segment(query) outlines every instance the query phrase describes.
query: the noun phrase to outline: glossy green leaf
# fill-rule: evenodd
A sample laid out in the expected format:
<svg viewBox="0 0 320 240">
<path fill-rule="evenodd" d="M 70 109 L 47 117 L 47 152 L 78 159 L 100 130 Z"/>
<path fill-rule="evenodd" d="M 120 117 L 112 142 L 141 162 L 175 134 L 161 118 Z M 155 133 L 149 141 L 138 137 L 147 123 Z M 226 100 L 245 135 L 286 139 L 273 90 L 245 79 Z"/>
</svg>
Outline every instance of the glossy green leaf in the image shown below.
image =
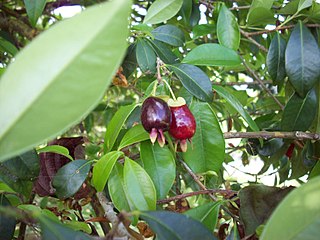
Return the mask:
<svg viewBox="0 0 320 240">
<path fill-rule="evenodd" d="M 136 46 L 136 56 L 137 62 L 142 71 L 142 72 L 149 73 L 155 73 L 156 71 L 156 55 L 152 48 L 146 40 L 142 39 L 138 39 Z"/>
<path fill-rule="evenodd" d="M 291 83 L 297 92 L 301 97 L 305 97 L 310 89 L 314 86 L 320 76 L 320 53 L 319 48 L 317 42 L 314 38 L 310 31 L 304 25 L 300 20 L 293 30 L 287 45 L 285 56 L 285 65 L 287 74 Z"/>
<path fill-rule="evenodd" d="M 39 217 L 41 231 L 41 235 L 42 239 L 51 240 L 68 240 L 72 239 L 83 240 L 90 240 L 91 238 L 87 235 L 80 231 L 76 231 L 68 227 L 63 224 L 56 221 L 54 221 L 47 217 L 43 216 Z"/>
<path fill-rule="evenodd" d="M 216 226 L 218 219 L 220 208 L 220 202 L 210 202 L 212 203 L 205 204 L 189 210 L 184 213 L 186 215 L 195 219 L 199 221 L 204 225 L 211 231 L 213 232 Z"/>
<path fill-rule="evenodd" d="M 298 12 L 299 12 L 304 9 L 310 7 L 312 4 L 313 0 L 300 0 L 298 6 Z"/>
<path fill-rule="evenodd" d="M 16 222 L 15 218 L 4 215 L 1 211 L 0 213 L 0 230 L 1 228 L 0 235 L 0 239 L 3 240 L 9 240 L 13 239 L 14 234 L 15 230 Z M 4 195 L 5 194 L 0 194 L 0 207 L 12 206 L 11 205 L 9 201 Z"/>
<path fill-rule="evenodd" d="M 265 226 L 260 239 L 262 240 L 275 239 L 281 239 L 286 240 L 293 239 L 298 240 L 313 239 L 317 239 L 320 226 L 320 206 L 319 202 L 320 194 L 320 176 L 309 180 L 309 182 L 294 190 L 279 204 Z"/>
<path fill-rule="evenodd" d="M 281 127 L 283 131 L 297 131 L 295 130 L 306 131 L 310 127 L 316 115 L 316 110 L 318 102 L 315 90 L 316 89 L 312 89 L 306 96 L 305 98 L 302 98 L 296 93 L 292 95 L 285 107 L 281 123 Z"/>
<path fill-rule="evenodd" d="M 118 150 L 139 142 L 149 139 L 149 133 L 145 130 L 141 124 L 140 124 L 138 125 L 137 125 L 128 130 L 122 139 L 119 145 Z"/>
<path fill-rule="evenodd" d="M 243 118 L 247 123 L 252 130 L 255 131 L 259 131 L 259 128 L 255 122 L 244 108 L 237 98 L 236 98 L 223 87 L 221 86 L 213 86 L 213 89 L 222 97 L 233 107 L 237 110 L 237 111 Z"/>
<path fill-rule="evenodd" d="M 291 15 L 297 12 L 298 8 L 298 7 L 300 0 L 292 0 L 290 1 L 283 7 L 278 11 L 279 14 L 290 15 Z"/>
<path fill-rule="evenodd" d="M 253 0 L 251 4 L 251 6 L 247 15 L 247 21 L 248 25 L 263 25 L 269 23 L 273 23 L 275 20 L 273 14 L 274 13 L 270 10 L 273 4 L 274 0 Z"/>
<path fill-rule="evenodd" d="M 286 41 L 282 38 L 278 32 L 277 32 L 273 38 L 271 42 L 267 56 L 266 64 L 270 75 L 275 84 L 280 85 L 282 85 L 285 77 L 286 76 L 285 65 L 285 57 Z"/>
<path fill-rule="evenodd" d="M 32 25 L 32 26 L 36 26 L 37 21 L 40 16 L 41 16 L 46 4 L 46 0 L 24 0 L 24 1 L 26 8 L 27 13 L 29 20 Z"/>
<path fill-rule="evenodd" d="M 250 26 L 257 26 L 270 24 L 274 22 L 275 22 L 274 13 L 270 9 L 262 7 L 257 7 L 250 11 L 249 12 L 247 16 L 247 24 Z"/>
<path fill-rule="evenodd" d="M 215 114 L 208 103 L 195 101 L 190 105 L 190 110 L 193 114 L 196 120 L 196 132 L 192 139 L 192 145 L 188 144 L 188 150 L 183 155 L 185 161 L 193 171 L 197 173 L 201 173 L 209 171 L 213 171 L 218 172 L 221 168 L 224 160 L 225 154 L 225 144 L 223 134 L 220 127 L 218 120 Z"/>
<path fill-rule="evenodd" d="M 119 211 L 123 210 L 129 212 L 135 209 L 131 199 L 130 200 L 127 194 L 127 187 L 124 182 L 123 175 L 123 167 L 120 163 L 116 163 L 110 175 L 108 182 L 108 188 L 109 192 L 112 202 Z"/>
<path fill-rule="evenodd" d="M 72 156 L 70 156 L 69 151 L 67 148 L 59 145 L 49 145 L 47 146 L 37 150 L 38 153 L 50 152 L 59 154 L 64 156 L 71 160 L 73 160 Z"/>
<path fill-rule="evenodd" d="M 29 197 L 32 190 L 33 182 L 39 174 L 40 167 L 40 163 L 39 158 L 36 151 L 32 150 L 10 159 L 0 164 L 0 180 L 4 182 L 15 191 L 20 193 L 27 197 Z"/>
<path fill-rule="evenodd" d="M 198 221 L 194 219 L 183 214 L 176 213 L 167 211 L 148 211 L 144 212 L 141 212 L 140 215 L 141 218 L 146 221 L 151 228 L 157 235 L 157 239 L 162 240 L 182 240 L 191 239 L 212 240 L 216 239 L 213 234 L 204 226 Z"/>
<path fill-rule="evenodd" d="M 123 175 L 124 183 L 126 187 L 128 197 L 135 207 L 136 209 L 141 210 L 156 210 L 156 192 L 155 187 L 150 177 L 147 173 L 139 164 L 132 160 L 126 157 L 123 171 Z"/>
<path fill-rule="evenodd" d="M 149 140 L 141 143 L 140 150 L 141 158 L 143 165 L 143 167 L 148 174 L 151 178 L 154 184 L 156 191 L 157 195 L 157 199 L 164 199 L 167 195 L 173 184 L 176 176 L 176 169 L 175 160 L 173 155 L 166 145 L 162 149 L 157 142 L 154 146 Z"/>
<path fill-rule="evenodd" d="M 265 223 L 268 219 L 276 207 L 283 199 L 292 189 L 294 187 L 283 188 L 283 189 L 275 187 L 266 186 L 261 184 L 251 185 L 242 189 L 239 193 L 239 197 L 241 202 L 240 217 L 245 227 L 245 231 L 246 235 L 253 234 L 258 226 Z M 286 217 L 285 215 L 282 217 Z"/>
<path fill-rule="evenodd" d="M 217 36 L 220 44 L 226 47 L 231 49 L 236 50 L 239 48 L 240 40 L 240 34 L 239 27 L 237 21 L 235 17 L 229 9 L 224 5 L 223 5 L 219 13 L 217 24 Z"/>
<path fill-rule="evenodd" d="M 195 66 L 187 64 L 178 64 L 176 65 L 170 65 L 169 67 L 175 74 L 179 79 L 184 87 L 193 95 L 199 99 L 205 101 L 211 102 L 213 98 L 212 87 L 211 82 L 207 75 L 199 68 Z"/>
<path fill-rule="evenodd" d="M 76 160 L 71 162 L 70 162 L 59 169 L 53 179 L 53 186 L 56 190 L 55 194 L 61 199 L 64 199 L 69 197 L 75 194 L 80 188 L 86 179 L 88 174 L 90 170 L 91 164 L 86 160 Z"/>
<path fill-rule="evenodd" d="M 181 7 L 183 3 L 183 0 L 155 0 L 149 8 L 145 17 L 143 23 L 150 24 L 155 24 L 163 22 L 173 17 L 177 14 Z"/>
<path fill-rule="evenodd" d="M 200 24 L 195 26 L 194 26 L 192 30 L 193 35 L 193 39 L 195 39 L 208 34 L 214 34 L 216 30 L 216 28 L 214 24 Z"/>
<path fill-rule="evenodd" d="M 119 29 L 127 29 L 129 12 L 132 5 L 123 0 L 109 2 L 89 8 L 76 16 L 58 23 L 53 27 L 41 34 L 25 48 L 20 53 L 2 76 L 0 83 L 0 110 L 1 114 L 0 123 L 0 161 L 18 154 L 33 147 L 64 132 L 87 115 L 98 103 L 103 95 L 122 59 L 126 49 L 127 30 L 119 31 Z"/>
<path fill-rule="evenodd" d="M 167 25 L 162 25 L 156 28 L 151 32 L 155 39 L 163 42 L 173 46 L 181 46 L 183 45 L 185 40 L 184 33 L 184 32 L 177 27 L 173 25 L 165 24 Z"/>
<path fill-rule="evenodd" d="M 108 153 L 101 157 L 95 165 L 94 164 L 93 170 L 92 183 L 98 192 L 103 191 L 111 172 L 115 164 L 119 157 L 123 156 L 123 152 L 118 151 L 114 151 Z"/>
<path fill-rule="evenodd" d="M 105 152 L 111 151 L 120 132 L 124 124 L 130 115 L 137 106 L 138 105 L 134 103 L 134 104 L 123 106 L 118 110 L 112 118 L 107 127 L 107 129 L 104 140 Z"/>
<path fill-rule="evenodd" d="M 157 56 L 165 63 L 168 64 L 172 64 L 177 63 L 177 62 L 179 59 L 172 51 L 167 45 L 157 40 L 149 40 L 150 43 Z"/>
<path fill-rule="evenodd" d="M 203 66 L 236 66 L 240 64 L 241 62 L 240 58 L 236 51 L 232 49 L 223 46 L 215 43 L 206 43 L 208 44 L 203 44 L 198 46 L 189 52 L 182 62 L 185 63 Z"/>
<path fill-rule="evenodd" d="M 9 41 L 1 37 L 0 38 L 0 51 L 1 49 L 5 52 L 9 53 L 13 56 L 15 56 L 18 52 L 18 50 L 14 44 L 13 44 Z"/>
<path fill-rule="evenodd" d="M 189 23 L 191 15 L 192 10 L 193 0 L 183 0 L 183 2 L 182 6 L 180 10 L 180 14 L 182 17 L 182 19 L 185 25 L 189 25 Z"/>
</svg>

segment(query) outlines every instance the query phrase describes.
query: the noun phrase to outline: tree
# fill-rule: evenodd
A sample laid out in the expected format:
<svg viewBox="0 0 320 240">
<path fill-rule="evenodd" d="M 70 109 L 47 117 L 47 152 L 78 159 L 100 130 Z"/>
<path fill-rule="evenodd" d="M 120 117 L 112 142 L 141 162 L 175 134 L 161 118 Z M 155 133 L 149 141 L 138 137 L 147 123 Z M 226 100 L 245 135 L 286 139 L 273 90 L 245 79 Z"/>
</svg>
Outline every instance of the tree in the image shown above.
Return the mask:
<svg viewBox="0 0 320 240">
<path fill-rule="evenodd" d="M 129 3 L 124 0 L 99 1 L 57 0 L 16 1 L 7 0 L 0 2 L 0 76 L 0 239 L 26 239 L 35 238 L 54 239 L 142 239 L 155 236 L 159 239 L 304 239 L 316 239 L 319 220 L 320 146 L 319 88 L 320 68 L 319 34 L 320 4 L 313 0 L 274 1 L 247 0 L 233 1 L 175 0 L 134 1 Z M 195 118 L 196 128 L 194 136 L 177 136 L 172 118 L 182 116 L 171 108 L 171 120 L 165 120 L 171 130 L 167 131 L 166 126 L 151 123 L 148 132 L 141 122 L 148 115 L 142 106 L 153 107 L 154 101 L 161 102 L 163 108 L 182 103 L 184 111 L 191 111 L 187 118 Z M 234 161 L 248 165 L 252 159 L 260 159 L 264 163 L 253 182 L 240 183 L 237 179 L 229 179 L 224 169 Z M 57 13 L 56 9 L 75 5 L 83 7 L 81 12 L 68 20 Z M 270 169 L 275 177 L 274 187 L 263 185 L 258 179 Z M 288 180 L 296 180 L 298 187 L 288 187 Z M 242 140 L 237 144 L 228 141 L 235 138 Z M 154 95 L 156 100 L 146 103 Z"/>
</svg>

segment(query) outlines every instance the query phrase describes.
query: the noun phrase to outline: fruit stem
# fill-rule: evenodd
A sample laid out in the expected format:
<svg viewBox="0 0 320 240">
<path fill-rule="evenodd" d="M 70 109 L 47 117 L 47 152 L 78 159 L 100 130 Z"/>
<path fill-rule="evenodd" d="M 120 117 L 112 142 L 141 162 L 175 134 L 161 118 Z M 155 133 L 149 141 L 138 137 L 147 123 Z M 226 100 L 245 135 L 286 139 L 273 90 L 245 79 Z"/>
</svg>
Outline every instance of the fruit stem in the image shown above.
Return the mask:
<svg viewBox="0 0 320 240">
<path fill-rule="evenodd" d="M 176 100 L 176 98 L 172 90 L 172 89 L 168 83 L 165 79 L 162 79 L 162 80 L 166 85 L 168 88 L 173 99 Z"/>
</svg>

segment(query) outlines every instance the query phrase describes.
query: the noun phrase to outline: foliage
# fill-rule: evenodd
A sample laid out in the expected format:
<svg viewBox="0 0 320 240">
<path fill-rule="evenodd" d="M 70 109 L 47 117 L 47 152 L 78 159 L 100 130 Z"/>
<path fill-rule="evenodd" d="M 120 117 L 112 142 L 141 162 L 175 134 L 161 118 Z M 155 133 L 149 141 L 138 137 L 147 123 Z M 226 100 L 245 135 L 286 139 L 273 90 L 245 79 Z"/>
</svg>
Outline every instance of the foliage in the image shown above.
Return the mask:
<svg viewBox="0 0 320 240">
<path fill-rule="evenodd" d="M 41 235 L 45 239 L 90 239 L 93 237 L 116 239 L 120 237 L 142 239 L 156 236 L 156 239 L 317 239 L 319 208 L 317 202 L 320 193 L 320 4 L 314 0 L 240 0 L 240 1 L 179 0 L 126 1 L 4 1 L 0 4 L 0 239 L 35 238 Z M 166 101 L 183 96 L 196 121 L 196 132 L 186 147 L 166 131 L 164 148 L 161 144 L 152 144 L 139 119 L 142 103 L 149 96 L 156 96 Z M 255 173 L 250 173 L 245 182 L 229 175 L 230 166 L 252 165 L 256 160 L 263 164 Z M 58 13 L 76 5 L 82 12 L 68 19 Z M 261 179 L 266 174 L 274 176 L 272 186 L 263 185 Z M 231 141 L 229 138 L 239 138 L 239 141 Z M 297 187 L 285 187 L 294 183 Z"/>
</svg>

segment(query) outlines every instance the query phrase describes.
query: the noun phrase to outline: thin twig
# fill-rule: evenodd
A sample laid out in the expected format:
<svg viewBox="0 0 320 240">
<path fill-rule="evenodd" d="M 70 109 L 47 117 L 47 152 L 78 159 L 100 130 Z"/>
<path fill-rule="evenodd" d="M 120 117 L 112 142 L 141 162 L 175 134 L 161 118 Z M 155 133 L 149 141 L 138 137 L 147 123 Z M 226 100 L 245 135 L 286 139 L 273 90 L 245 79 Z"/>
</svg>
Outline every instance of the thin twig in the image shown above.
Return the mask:
<svg viewBox="0 0 320 240">
<path fill-rule="evenodd" d="M 240 57 L 245 67 L 248 71 L 254 78 L 255 80 L 259 82 L 261 87 L 268 93 L 270 97 L 272 97 L 275 102 L 277 103 L 281 110 L 284 110 L 284 106 L 282 104 L 274 95 L 270 90 L 271 89 L 267 88 L 263 81 L 260 78 L 255 72 L 255 71 L 251 69 L 247 63 L 245 61 L 241 55 Z"/>
<path fill-rule="evenodd" d="M 252 81 L 254 82 L 212 82 L 212 85 L 228 86 L 234 86 L 247 85 L 251 86 L 249 85 L 260 85 L 260 82 L 256 81 Z M 271 84 L 274 82 L 270 81 L 264 81 L 265 84 Z"/>
<path fill-rule="evenodd" d="M 272 132 L 262 131 L 260 132 L 226 132 L 224 133 L 224 137 L 225 139 L 238 138 L 260 138 L 264 139 L 279 138 L 285 139 L 306 140 L 320 140 L 320 133 L 309 133 L 300 131 L 290 132 Z"/>
<path fill-rule="evenodd" d="M 249 40 L 261 50 L 265 52 L 268 52 L 268 49 L 264 47 L 264 46 L 259 43 L 248 34 L 249 33 L 245 31 L 240 28 L 240 33 Z"/>
<path fill-rule="evenodd" d="M 182 165 L 187 171 L 189 174 L 193 179 L 199 186 L 202 190 L 208 190 L 204 184 L 202 184 L 202 183 L 196 175 L 188 165 L 180 158 L 179 159 L 179 160 Z M 230 212 L 228 208 L 223 205 L 221 205 L 221 209 L 222 209 L 230 216 L 236 221 L 240 222 L 240 221 L 239 217 Z M 214 194 L 210 193 L 208 195 L 212 200 L 216 202 L 218 200 Z"/>
<path fill-rule="evenodd" d="M 253 36 L 258 35 L 265 34 L 281 30 L 290 29 L 295 27 L 295 25 L 287 25 L 285 26 L 277 27 L 274 29 L 267 29 L 259 31 L 251 32 L 247 32 L 247 36 Z M 307 27 L 314 28 L 320 27 L 320 24 L 306 24 L 305 26 Z"/>
<path fill-rule="evenodd" d="M 237 192 L 232 190 L 214 189 L 209 189 L 205 190 L 201 190 L 188 193 L 181 194 L 176 196 L 160 200 L 157 201 L 157 204 L 163 204 L 171 202 L 194 196 L 204 194 L 210 194 L 221 193 L 222 195 L 226 195 L 237 194 Z"/>
</svg>

